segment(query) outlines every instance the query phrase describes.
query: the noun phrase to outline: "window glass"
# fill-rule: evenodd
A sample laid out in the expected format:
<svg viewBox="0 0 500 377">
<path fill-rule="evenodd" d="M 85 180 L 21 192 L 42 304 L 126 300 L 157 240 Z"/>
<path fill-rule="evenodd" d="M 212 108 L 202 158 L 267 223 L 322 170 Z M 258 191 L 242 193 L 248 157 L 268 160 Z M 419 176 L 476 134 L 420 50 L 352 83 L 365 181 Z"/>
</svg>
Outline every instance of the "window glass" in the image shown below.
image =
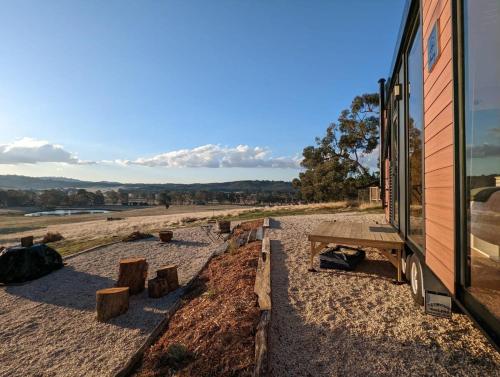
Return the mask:
<svg viewBox="0 0 500 377">
<path fill-rule="evenodd" d="M 393 219 L 393 223 L 395 227 L 399 228 L 399 169 L 398 156 L 399 152 L 398 143 L 399 115 L 399 101 L 394 94 L 393 96 L 392 117 L 391 138 L 392 140 L 391 145 L 392 149 L 391 154 L 391 184 Z"/>
<path fill-rule="evenodd" d="M 500 2 L 496 0 L 467 0 L 465 4 L 465 117 L 466 177 L 468 249 L 466 272 L 466 287 L 473 297 L 488 309 L 496 318 L 500 320 Z"/>
<path fill-rule="evenodd" d="M 424 237 L 423 197 L 424 193 L 423 180 L 423 68 L 422 45 L 422 36 L 421 27 L 419 26 L 409 51 L 408 56 L 408 82 L 407 86 L 409 119 L 407 140 L 408 146 L 408 207 L 409 223 L 408 236 L 413 242 L 417 246 L 423 249 L 424 243 Z"/>
</svg>

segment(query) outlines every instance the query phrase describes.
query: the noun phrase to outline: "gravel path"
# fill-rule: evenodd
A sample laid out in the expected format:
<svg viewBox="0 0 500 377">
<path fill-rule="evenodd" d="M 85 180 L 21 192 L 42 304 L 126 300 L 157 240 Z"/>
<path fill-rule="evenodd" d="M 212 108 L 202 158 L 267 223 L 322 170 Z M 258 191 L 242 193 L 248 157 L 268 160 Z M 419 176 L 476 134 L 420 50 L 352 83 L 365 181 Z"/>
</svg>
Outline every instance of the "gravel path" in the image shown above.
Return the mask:
<svg viewBox="0 0 500 377">
<path fill-rule="evenodd" d="M 367 253 L 367 259 L 353 272 L 326 270 L 316 273 L 308 273 L 308 250 L 307 233 L 321 221 L 336 219 L 343 221 L 382 221 L 383 215 L 349 214 L 301 216 L 279 218 L 274 223 L 270 235 L 273 243 L 272 266 L 272 297 L 273 303 L 270 342 L 271 371 L 273 376 L 394 376 L 398 375 L 417 376 L 500 376 L 500 356 L 464 314 L 454 314 L 451 320 L 438 318 L 427 315 L 413 304 L 409 287 L 405 285 L 398 286 L 391 284 L 395 271 L 391 264 L 376 253 Z"/>
<path fill-rule="evenodd" d="M 95 321 L 95 290 L 113 286 L 117 278 L 119 259 L 131 256 L 145 256 L 149 265 L 149 276 L 154 276 L 155 270 L 164 264 L 177 263 L 180 283 L 184 285 L 197 274 L 218 245 L 211 243 L 200 228 L 184 228 L 175 230 L 173 243 L 163 244 L 154 239 L 112 245 L 68 259 L 64 268 L 35 281 L 19 286 L 0 287 L 0 376 L 105 376 L 114 375 L 140 346 L 177 298 L 177 294 L 170 294 L 160 299 L 149 299 L 146 291 L 131 297 L 129 311 L 105 324 Z"/>
</svg>

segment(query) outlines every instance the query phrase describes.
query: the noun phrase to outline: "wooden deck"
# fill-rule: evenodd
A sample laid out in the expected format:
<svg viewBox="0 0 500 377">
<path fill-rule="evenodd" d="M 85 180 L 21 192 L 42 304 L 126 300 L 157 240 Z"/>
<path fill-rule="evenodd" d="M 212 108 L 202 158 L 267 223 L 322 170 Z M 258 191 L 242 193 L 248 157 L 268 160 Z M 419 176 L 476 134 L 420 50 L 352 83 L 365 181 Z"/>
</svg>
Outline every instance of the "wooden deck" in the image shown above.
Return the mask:
<svg viewBox="0 0 500 377">
<path fill-rule="evenodd" d="M 333 222 L 327 221 L 321 223 L 309 234 L 308 239 L 311 243 L 310 260 L 310 269 L 314 271 L 314 257 L 331 244 L 362 247 L 370 247 L 378 249 L 397 269 L 397 281 L 402 281 L 401 268 L 401 254 L 404 247 L 404 240 L 400 237 L 398 233 L 391 225 L 371 223 L 359 223 Z"/>
</svg>

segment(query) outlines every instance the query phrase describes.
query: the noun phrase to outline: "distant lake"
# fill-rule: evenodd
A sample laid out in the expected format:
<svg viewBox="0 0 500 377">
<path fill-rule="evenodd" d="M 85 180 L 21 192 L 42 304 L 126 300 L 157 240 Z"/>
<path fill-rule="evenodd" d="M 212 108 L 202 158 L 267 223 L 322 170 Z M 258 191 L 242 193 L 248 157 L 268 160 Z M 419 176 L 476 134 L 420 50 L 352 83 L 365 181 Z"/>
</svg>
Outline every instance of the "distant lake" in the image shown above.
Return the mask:
<svg viewBox="0 0 500 377">
<path fill-rule="evenodd" d="M 48 216 L 68 216 L 72 215 L 91 214 L 96 214 L 107 213 L 111 212 L 107 210 L 91 209 L 58 209 L 60 210 L 44 211 L 36 212 L 23 215 L 25 216 L 31 217 Z"/>
</svg>

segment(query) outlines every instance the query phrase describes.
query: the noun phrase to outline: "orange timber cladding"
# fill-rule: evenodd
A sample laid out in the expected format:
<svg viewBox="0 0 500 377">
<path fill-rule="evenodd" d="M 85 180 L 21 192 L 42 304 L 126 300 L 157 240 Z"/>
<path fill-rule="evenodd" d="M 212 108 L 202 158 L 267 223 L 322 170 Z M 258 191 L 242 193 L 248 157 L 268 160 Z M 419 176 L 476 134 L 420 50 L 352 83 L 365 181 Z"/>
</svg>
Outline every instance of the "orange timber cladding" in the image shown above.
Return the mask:
<svg viewBox="0 0 500 377">
<path fill-rule="evenodd" d="M 423 84 L 424 98 L 424 162 L 425 202 L 425 260 L 427 265 L 442 281 L 452 295 L 455 291 L 454 229 L 454 134 L 453 89 L 453 70 L 451 4 L 451 0 L 422 0 L 421 9 L 423 41 L 424 80 Z M 426 43 L 433 25 L 437 25 L 441 52 L 433 68 L 428 72 L 428 49 Z M 386 158 L 384 166 L 386 171 L 384 180 L 385 190 L 386 217 L 390 218 L 390 201 L 391 193 L 390 170 L 390 160 Z M 386 115 L 386 123 L 391 120 Z"/>
<path fill-rule="evenodd" d="M 451 296 L 457 305 L 464 310 L 496 345 L 500 348 L 500 69 L 500 2 L 496 0 L 407 0 L 402 23 L 388 81 L 380 79 L 381 109 L 381 184 L 386 217 L 405 241 L 401 262 L 413 293 L 418 296 L 418 292 Z"/>
</svg>

